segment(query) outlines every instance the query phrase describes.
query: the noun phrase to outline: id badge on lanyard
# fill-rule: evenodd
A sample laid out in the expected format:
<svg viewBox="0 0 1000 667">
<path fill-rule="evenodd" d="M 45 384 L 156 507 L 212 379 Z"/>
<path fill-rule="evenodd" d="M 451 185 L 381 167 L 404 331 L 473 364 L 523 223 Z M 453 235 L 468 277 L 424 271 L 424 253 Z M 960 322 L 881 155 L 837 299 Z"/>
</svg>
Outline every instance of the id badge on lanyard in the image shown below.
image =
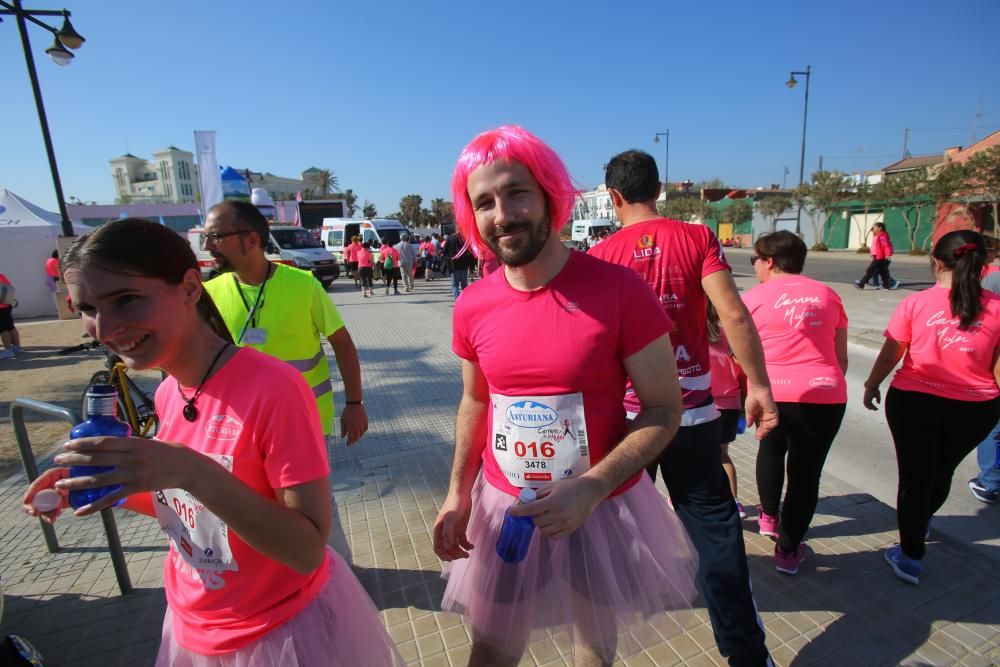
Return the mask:
<svg viewBox="0 0 1000 667">
<path fill-rule="evenodd" d="M 538 488 L 550 482 L 578 476 L 591 468 L 582 393 L 549 396 L 521 396 L 511 397 L 491 393 L 492 413 L 491 445 L 495 459 L 509 482 L 512 486 Z"/>
</svg>

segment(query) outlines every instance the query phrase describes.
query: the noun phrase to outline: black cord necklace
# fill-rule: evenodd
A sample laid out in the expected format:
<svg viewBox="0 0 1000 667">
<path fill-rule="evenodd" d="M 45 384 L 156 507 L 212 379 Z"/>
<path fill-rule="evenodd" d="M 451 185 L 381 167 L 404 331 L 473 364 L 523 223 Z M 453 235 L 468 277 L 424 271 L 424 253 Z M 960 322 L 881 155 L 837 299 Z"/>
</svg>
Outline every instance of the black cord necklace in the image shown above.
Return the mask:
<svg viewBox="0 0 1000 667">
<path fill-rule="evenodd" d="M 180 396 L 185 403 L 182 413 L 185 419 L 190 422 L 194 422 L 198 416 L 198 412 L 195 403 L 202 390 L 204 385 L 219 359 L 229 346 L 226 342 L 216 355 L 191 398 L 189 400 L 184 394 L 178 381 L 177 385 L 177 389 Z"/>
</svg>

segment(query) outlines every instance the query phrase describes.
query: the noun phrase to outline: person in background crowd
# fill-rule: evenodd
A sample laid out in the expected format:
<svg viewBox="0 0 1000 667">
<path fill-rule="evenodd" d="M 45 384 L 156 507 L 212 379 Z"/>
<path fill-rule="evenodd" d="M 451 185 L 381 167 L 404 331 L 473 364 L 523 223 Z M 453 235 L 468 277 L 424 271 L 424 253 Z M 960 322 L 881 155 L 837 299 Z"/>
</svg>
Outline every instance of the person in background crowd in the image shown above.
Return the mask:
<svg viewBox="0 0 1000 667">
<path fill-rule="evenodd" d="M 365 241 L 362 245 L 362 250 L 358 252 L 359 274 L 364 297 L 374 297 L 373 287 L 374 265 L 371 253 L 371 241 Z"/>
<path fill-rule="evenodd" d="M 389 244 L 387 238 L 381 239 L 380 256 L 382 264 L 382 271 L 385 282 L 385 294 L 389 295 L 390 283 L 394 290 L 394 294 L 399 294 L 398 283 L 400 276 L 400 252 L 393 246 Z"/>
<path fill-rule="evenodd" d="M 741 519 L 747 516 L 744 508 L 738 499 L 737 476 L 734 464 L 729 454 L 729 446 L 735 441 L 737 433 L 742 433 L 738 426 L 742 418 L 745 429 L 743 413 L 744 398 L 742 388 L 746 382 L 746 378 L 734 356 L 719 320 L 718 314 L 710 301 L 707 301 L 707 330 L 711 359 L 711 378 L 712 396 L 720 413 L 721 437 L 720 442 L 722 465 L 728 479 L 733 497 L 736 501 L 737 510 Z"/>
<path fill-rule="evenodd" d="M 897 517 L 900 542 L 886 551 L 884 557 L 898 578 L 917 585 L 922 574 L 931 518 L 947 499 L 956 467 L 995 427 L 1000 409 L 1000 363 L 997 359 L 1000 342 L 1000 297 L 980 285 L 986 258 L 986 246 L 981 235 L 965 229 L 944 234 L 933 248 L 931 262 L 938 282 L 933 287 L 907 296 L 898 306 L 886 328 L 884 345 L 865 383 L 864 406 L 873 411 L 881 400 L 880 385 L 902 358 L 902 367 L 895 373 L 885 398 L 886 417 L 895 447 L 898 470 Z"/>
<path fill-rule="evenodd" d="M 977 463 L 980 469 L 979 474 L 968 482 L 969 490 L 977 500 L 989 504 L 995 503 L 1000 495 L 1000 421 L 995 428 L 977 448 Z M 983 235 L 987 247 L 986 266 L 984 267 L 983 288 L 1000 296 L 1000 268 L 994 263 L 998 255 L 998 243 L 995 237 Z"/>
<path fill-rule="evenodd" d="M 806 244 L 791 231 L 776 231 L 757 238 L 751 262 L 760 284 L 745 292 L 743 298 L 759 332 L 779 414 L 779 425 L 761 441 L 757 454 L 756 475 L 761 508 L 758 515 L 759 533 L 777 539 L 774 552 L 776 570 L 794 576 L 806 555 L 804 538 L 816 510 L 822 469 L 846 411 L 847 331 L 848 321 L 840 298 L 832 288 L 801 274 L 807 254 Z M 786 492 L 781 504 L 782 487 Z"/>
<path fill-rule="evenodd" d="M 356 287 L 360 287 L 359 262 L 358 257 L 362 247 L 358 236 L 351 236 L 351 242 L 345 250 L 347 262 L 347 269 L 354 281 Z"/>
<path fill-rule="evenodd" d="M 416 254 L 410 241 L 410 235 L 405 233 L 400 236 L 401 241 L 394 246 L 399 254 L 400 271 L 404 286 L 404 291 L 408 292 L 412 291 L 414 286 L 413 275 L 416 259 Z"/>
<path fill-rule="evenodd" d="M 889 267 L 890 259 L 894 252 L 891 239 L 883 223 L 879 222 L 873 224 L 871 231 L 873 235 L 870 250 L 872 260 L 861 280 L 855 281 L 854 286 L 858 289 L 862 289 L 877 275 L 880 282 L 876 289 L 897 289 L 900 281 L 892 279 L 889 273 Z"/>
<path fill-rule="evenodd" d="M 215 259 L 221 274 L 205 283 L 205 288 L 212 297 L 237 345 L 251 346 L 290 364 L 303 375 L 315 398 L 323 432 L 332 456 L 335 417 L 334 396 L 328 359 L 320 342 L 325 338 L 332 347 L 344 386 L 345 401 L 340 420 L 340 434 L 350 446 L 368 431 L 368 418 L 363 403 L 360 368 L 357 351 L 349 332 L 321 283 L 308 272 L 287 265 L 268 262 L 264 246 L 269 235 L 267 221 L 257 208 L 248 202 L 231 200 L 216 205 L 209 211 L 204 230 L 205 246 Z M 330 535 L 331 544 L 350 563 L 350 551 L 334 498 L 333 503 L 334 522 Z"/>
<path fill-rule="evenodd" d="M 161 369 L 168 374 L 154 397 L 161 424 L 156 438 L 80 438 L 66 444 L 51 467 L 30 485 L 23 499 L 24 512 L 51 523 L 66 509 L 68 492 L 120 484 L 107 495 L 76 510 L 76 516 L 92 515 L 124 498 L 124 508 L 156 518 L 171 541 L 163 566 L 163 587 L 168 601 L 156 666 L 235 667 L 313 665 L 399 665 L 403 662 L 387 633 L 375 607 L 343 558 L 325 544 L 331 520 L 328 461 L 315 400 L 302 375 L 288 364 L 256 350 L 235 346 L 226 324 L 202 285 L 198 263 L 189 243 L 169 229 L 142 219 L 113 220 L 77 240 L 64 257 L 65 282 L 89 334 L 119 356 L 131 370 Z M 56 488 L 62 503 L 42 516 L 32 503 L 38 491 Z M 105 473 L 70 478 L 72 465 L 108 466 Z"/>
<path fill-rule="evenodd" d="M 451 282 L 453 297 L 457 299 L 460 293 L 468 287 L 470 269 L 475 268 L 476 260 L 470 248 L 465 248 L 465 243 L 457 233 L 449 235 L 443 247 L 442 254 L 447 262 L 451 265 Z"/>
<path fill-rule="evenodd" d="M 418 252 L 424 267 L 424 272 L 425 282 L 433 280 L 433 266 L 435 257 L 437 250 L 435 246 L 432 242 L 430 236 L 425 236 L 422 243 L 420 244 Z"/>
<path fill-rule="evenodd" d="M 0 351 L 0 359 L 13 359 L 24 350 L 20 347 L 20 335 L 14 323 L 13 314 L 14 298 L 0 300 L 0 340 L 5 348 Z M 12 288 L 7 292 L 13 295 L 13 285 L 4 274 L 0 273 L 0 286 L 6 286 Z"/>
<path fill-rule="evenodd" d="M 50 293 L 55 293 L 58 288 L 58 282 L 60 278 L 60 268 L 57 250 L 53 250 L 49 258 L 46 259 L 45 263 L 46 283 Z"/>
</svg>

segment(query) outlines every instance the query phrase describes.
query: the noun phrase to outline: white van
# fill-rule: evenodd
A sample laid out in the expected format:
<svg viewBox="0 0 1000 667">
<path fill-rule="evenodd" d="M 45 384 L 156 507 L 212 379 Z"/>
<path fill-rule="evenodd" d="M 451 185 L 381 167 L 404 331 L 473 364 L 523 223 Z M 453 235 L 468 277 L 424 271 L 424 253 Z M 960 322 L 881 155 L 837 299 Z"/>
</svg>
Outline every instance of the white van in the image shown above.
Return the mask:
<svg viewBox="0 0 1000 667">
<path fill-rule="evenodd" d="M 589 239 L 591 246 L 602 230 L 610 233 L 615 230 L 615 224 L 610 220 L 604 219 L 571 220 L 571 240 L 575 242 L 579 245 L 586 245 Z"/>
<path fill-rule="evenodd" d="M 340 268 L 334 256 L 317 242 L 309 230 L 296 226 L 271 226 L 269 239 L 265 247 L 267 259 L 272 262 L 290 265 L 309 271 L 326 287 L 340 275 Z M 205 248 L 204 227 L 196 227 L 188 230 L 188 240 L 197 257 L 203 278 L 207 279 L 217 275 L 214 258 Z"/>
<path fill-rule="evenodd" d="M 378 251 L 381 246 L 381 239 L 385 239 L 389 245 L 393 246 L 400 242 L 401 235 L 410 233 L 408 229 L 397 220 L 381 219 L 367 219 L 325 218 L 320 231 L 320 239 L 326 249 L 332 253 L 343 266 L 346 272 L 346 260 L 344 256 L 344 248 L 350 244 L 352 236 L 358 236 L 363 244 L 366 240 L 371 243 L 373 257 L 378 258 Z"/>
</svg>

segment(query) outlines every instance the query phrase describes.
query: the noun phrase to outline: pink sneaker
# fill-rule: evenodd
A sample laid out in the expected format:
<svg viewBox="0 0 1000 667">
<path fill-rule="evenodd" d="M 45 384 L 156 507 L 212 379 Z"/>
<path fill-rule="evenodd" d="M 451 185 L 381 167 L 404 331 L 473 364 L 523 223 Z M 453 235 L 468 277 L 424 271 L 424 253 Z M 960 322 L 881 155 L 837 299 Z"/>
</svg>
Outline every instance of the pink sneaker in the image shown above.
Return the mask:
<svg viewBox="0 0 1000 667">
<path fill-rule="evenodd" d="M 774 538 L 778 538 L 778 518 L 764 513 L 762 507 L 758 506 L 758 521 L 759 527 L 758 531 L 760 535 Z"/>
<path fill-rule="evenodd" d="M 777 571 L 790 575 L 797 574 L 799 566 L 803 561 L 805 557 L 805 543 L 800 543 L 794 551 L 786 552 L 777 545 L 775 545 L 775 567 Z"/>
</svg>

